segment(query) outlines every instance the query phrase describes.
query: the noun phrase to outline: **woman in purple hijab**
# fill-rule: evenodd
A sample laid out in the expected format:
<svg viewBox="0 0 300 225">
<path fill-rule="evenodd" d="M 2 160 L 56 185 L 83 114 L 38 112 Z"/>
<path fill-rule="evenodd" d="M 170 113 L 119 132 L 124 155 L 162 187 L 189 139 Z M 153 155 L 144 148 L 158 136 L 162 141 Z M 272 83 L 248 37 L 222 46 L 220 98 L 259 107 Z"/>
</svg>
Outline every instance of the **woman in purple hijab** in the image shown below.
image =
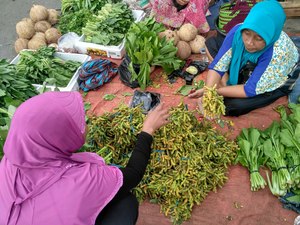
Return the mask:
<svg viewBox="0 0 300 225">
<path fill-rule="evenodd" d="M 141 132 L 138 136 L 135 148 L 127 166 L 121 169 L 106 165 L 102 158 L 93 153 L 75 153 L 85 143 L 85 117 L 83 101 L 79 92 L 49 92 L 29 99 L 19 106 L 14 115 L 4 147 L 4 156 L 0 164 L 0 225 L 88 225 L 101 224 L 124 225 L 135 224 L 138 216 L 138 203 L 135 197 L 129 191 L 139 183 L 143 176 L 150 156 L 152 140 L 152 134 L 159 128 L 167 123 L 168 111 L 161 104 L 148 114 Z"/>
</svg>

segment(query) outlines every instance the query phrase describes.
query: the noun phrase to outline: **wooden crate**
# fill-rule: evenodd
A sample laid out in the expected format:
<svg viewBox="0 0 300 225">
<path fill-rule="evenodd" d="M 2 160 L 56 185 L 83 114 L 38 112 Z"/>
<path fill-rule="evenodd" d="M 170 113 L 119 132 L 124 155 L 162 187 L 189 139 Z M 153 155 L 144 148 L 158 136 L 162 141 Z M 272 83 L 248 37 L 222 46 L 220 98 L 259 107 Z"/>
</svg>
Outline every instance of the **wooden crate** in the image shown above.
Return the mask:
<svg viewBox="0 0 300 225">
<path fill-rule="evenodd" d="M 280 2 L 284 9 L 287 17 L 300 17 L 300 0 L 289 0 L 281 2 Z"/>
</svg>

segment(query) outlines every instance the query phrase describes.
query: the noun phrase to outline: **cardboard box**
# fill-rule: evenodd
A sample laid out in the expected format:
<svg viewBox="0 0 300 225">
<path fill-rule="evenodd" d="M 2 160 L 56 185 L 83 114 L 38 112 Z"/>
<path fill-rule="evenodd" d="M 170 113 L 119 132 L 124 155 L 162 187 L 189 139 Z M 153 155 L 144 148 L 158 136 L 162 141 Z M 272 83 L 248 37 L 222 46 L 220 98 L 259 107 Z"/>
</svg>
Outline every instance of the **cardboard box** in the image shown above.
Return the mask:
<svg viewBox="0 0 300 225">
<path fill-rule="evenodd" d="M 74 44 L 75 49 L 80 53 L 85 54 L 89 54 L 107 57 L 117 59 L 122 59 L 125 54 L 125 39 L 117 46 L 106 46 L 93 43 L 85 42 L 84 43 L 85 37 L 83 34 L 78 41 Z M 133 10 L 133 15 L 135 19 L 135 22 L 138 22 L 142 20 L 145 16 L 145 12 L 142 10 Z"/>
</svg>

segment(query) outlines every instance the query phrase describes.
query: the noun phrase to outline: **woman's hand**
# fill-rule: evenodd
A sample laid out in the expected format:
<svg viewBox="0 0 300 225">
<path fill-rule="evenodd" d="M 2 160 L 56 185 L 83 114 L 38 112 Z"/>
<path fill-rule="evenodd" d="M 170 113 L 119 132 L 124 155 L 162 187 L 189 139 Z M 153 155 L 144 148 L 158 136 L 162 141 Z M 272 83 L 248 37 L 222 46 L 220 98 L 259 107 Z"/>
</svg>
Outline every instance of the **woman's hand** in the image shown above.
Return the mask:
<svg viewBox="0 0 300 225">
<path fill-rule="evenodd" d="M 183 6 L 189 3 L 189 0 L 176 0 L 176 1 L 179 5 Z"/>
<path fill-rule="evenodd" d="M 146 132 L 151 135 L 153 135 L 154 132 L 161 127 L 169 123 L 168 117 L 169 119 L 169 115 L 168 108 L 167 110 L 164 106 L 164 103 L 160 103 L 158 106 L 149 112 L 144 122 L 143 126 L 142 131 Z"/>
<path fill-rule="evenodd" d="M 189 94 L 188 97 L 191 98 L 198 98 L 203 96 L 204 91 L 203 87 L 202 89 L 196 90 L 196 91 Z"/>
</svg>

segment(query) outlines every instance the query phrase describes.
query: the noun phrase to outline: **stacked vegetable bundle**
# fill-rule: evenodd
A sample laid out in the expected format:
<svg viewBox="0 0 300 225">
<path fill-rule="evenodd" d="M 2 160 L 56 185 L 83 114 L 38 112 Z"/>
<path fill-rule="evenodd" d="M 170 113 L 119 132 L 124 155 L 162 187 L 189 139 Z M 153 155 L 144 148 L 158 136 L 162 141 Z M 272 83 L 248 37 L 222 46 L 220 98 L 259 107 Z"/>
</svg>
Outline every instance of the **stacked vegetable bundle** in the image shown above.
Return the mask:
<svg viewBox="0 0 300 225">
<path fill-rule="evenodd" d="M 280 114 L 281 118 L 281 122 L 274 121 L 270 127 L 263 131 L 254 128 L 244 129 L 242 133 L 238 138 L 238 142 L 240 147 L 236 161 L 248 168 L 250 172 L 251 190 L 257 190 L 265 187 L 266 183 L 259 171 L 260 166 L 265 165 L 272 171 L 272 178 L 270 179 L 268 173 L 267 175 L 269 188 L 274 195 L 279 196 L 284 196 L 289 191 L 300 190 L 300 105 L 290 104 L 289 107 L 292 112 L 288 115 L 284 106 L 280 106 L 276 109 Z"/>
<path fill-rule="evenodd" d="M 85 41 L 94 43 L 102 45 L 119 45 L 125 37 L 125 35 L 133 21 L 134 21 L 133 17 L 132 12 L 125 3 L 117 3 L 113 4 L 105 4 L 98 13 L 97 15 L 94 15 L 92 19 L 88 21 L 82 31 L 85 36 Z"/>
<path fill-rule="evenodd" d="M 126 35 L 125 49 L 131 61 L 128 68 L 132 75 L 132 81 L 137 80 L 141 88 L 141 89 L 145 89 L 150 83 L 150 66 L 161 66 L 166 73 L 169 74 L 183 65 L 183 61 L 177 58 L 176 54 L 177 50 L 172 41 L 169 41 L 164 38 L 159 38 L 158 33 L 164 31 L 165 29 L 163 25 L 155 22 L 155 18 L 148 18 L 143 21 L 137 23 L 133 23 L 128 31 Z M 133 68 L 138 66 L 138 69 Z"/>
<path fill-rule="evenodd" d="M 5 60 L 3 58 L 0 62 L 0 161 L 3 155 L 2 149 L 3 149 L 4 142 L 6 138 L 10 124 L 11 119 L 16 108 L 18 106 L 24 101 L 33 96 L 37 94 L 37 93 L 29 80 L 17 74 L 16 69 L 16 65 L 10 64 Z"/>
<path fill-rule="evenodd" d="M 179 224 L 190 218 L 193 206 L 201 203 L 210 191 L 216 191 L 217 187 L 221 187 L 227 179 L 226 175 L 227 167 L 235 157 L 235 152 L 237 145 L 232 141 L 227 140 L 224 136 L 219 134 L 207 122 L 199 123 L 192 111 L 188 111 L 183 104 L 172 109 L 170 118 L 171 123 L 157 131 L 154 138 L 153 150 L 151 154 L 150 164 L 147 168 L 146 173 L 139 186 L 135 189 L 135 193 L 141 201 L 149 197 L 151 202 L 159 204 L 164 214 L 172 218 L 174 224 Z M 131 108 L 121 105 L 112 113 L 103 114 L 103 116 L 90 118 L 88 139 L 87 143 L 90 147 L 89 151 L 97 152 L 108 161 L 105 162 L 115 165 L 125 166 L 132 151 L 135 143 L 137 133 L 141 130 L 144 117 L 141 107 Z"/>
<path fill-rule="evenodd" d="M 54 56 L 55 48 L 51 47 L 42 47 L 35 51 L 24 51 L 20 52 L 20 57 L 19 61 L 16 66 L 17 74 L 29 80 L 33 84 L 42 84 L 45 82 L 49 84 L 54 84 L 61 87 L 66 86 L 74 74 L 81 64 L 81 63 L 69 60 L 65 61 L 59 58 Z"/>
<path fill-rule="evenodd" d="M 107 0 L 62 0 L 61 9 L 61 16 L 60 18 L 58 27 L 62 34 L 64 34 L 70 32 L 74 32 L 81 36 L 82 32 L 82 28 L 85 27 L 85 26 L 88 21 L 92 21 L 93 15 L 98 13 L 99 10 L 107 3 L 114 3 L 121 2 L 118 0 L 113 0 L 115 1 Z"/>
</svg>

